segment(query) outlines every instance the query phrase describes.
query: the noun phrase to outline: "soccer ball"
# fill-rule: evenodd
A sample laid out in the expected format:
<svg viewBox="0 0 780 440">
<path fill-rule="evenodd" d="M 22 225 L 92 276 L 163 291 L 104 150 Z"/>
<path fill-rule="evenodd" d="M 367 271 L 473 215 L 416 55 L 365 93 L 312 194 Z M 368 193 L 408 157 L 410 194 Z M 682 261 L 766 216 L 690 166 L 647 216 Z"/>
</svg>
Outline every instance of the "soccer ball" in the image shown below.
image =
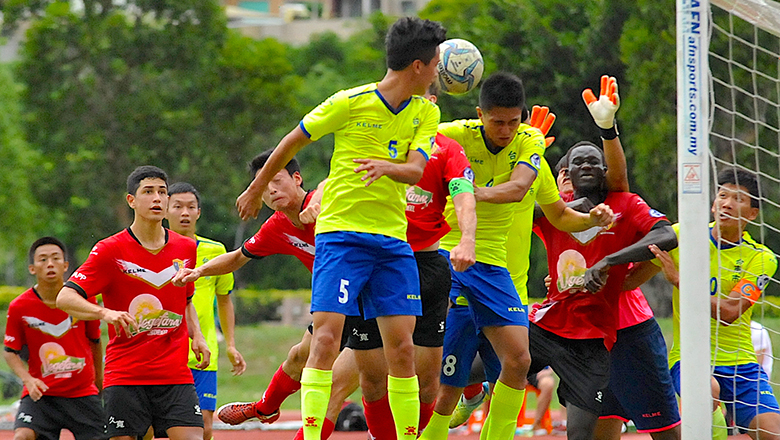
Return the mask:
<svg viewBox="0 0 780 440">
<path fill-rule="evenodd" d="M 474 88 L 480 82 L 484 68 L 484 64 L 482 56 L 478 49 L 471 42 L 461 39 L 450 39 L 440 44 L 440 58 L 437 67 L 439 75 L 438 79 L 442 90 L 453 95 L 465 94 Z"/>
</svg>

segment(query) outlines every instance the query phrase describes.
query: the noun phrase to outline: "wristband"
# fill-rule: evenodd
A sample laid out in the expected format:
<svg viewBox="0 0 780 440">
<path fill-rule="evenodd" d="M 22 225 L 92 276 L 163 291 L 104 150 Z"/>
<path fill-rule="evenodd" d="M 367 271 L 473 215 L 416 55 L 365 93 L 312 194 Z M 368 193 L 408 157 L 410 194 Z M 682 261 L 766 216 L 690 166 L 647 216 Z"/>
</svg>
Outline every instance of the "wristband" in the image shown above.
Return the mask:
<svg viewBox="0 0 780 440">
<path fill-rule="evenodd" d="M 600 133 L 600 135 L 603 140 L 612 140 L 618 137 L 619 134 L 617 130 L 617 124 L 615 123 L 611 128 L 607 129 L 600 128 L 601 135 Z"/>
<path fill-rule="evenodd" d="M 450 194 L 453 198 L 459 194 L 464 193 L 472 193 L 473 195 L 474 189 L 473 184 L 470 180 L 463 178 L 459 178 L 453 179 L 449 182 L 449 190 Z"/>
</svg>

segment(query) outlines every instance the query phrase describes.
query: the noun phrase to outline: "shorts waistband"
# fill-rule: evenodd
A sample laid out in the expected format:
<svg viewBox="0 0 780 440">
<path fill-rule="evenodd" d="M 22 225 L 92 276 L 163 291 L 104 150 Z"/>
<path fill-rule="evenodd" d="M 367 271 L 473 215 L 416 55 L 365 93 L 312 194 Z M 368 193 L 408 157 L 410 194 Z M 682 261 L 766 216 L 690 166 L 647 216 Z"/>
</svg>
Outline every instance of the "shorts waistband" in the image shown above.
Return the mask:
<svg viewBox="0 0 780 440">
<path fill-rule="evenodd" d="M 439 250 L 433 250 L 431 251 L 418 251 L 414 252 L 414 257 L 419 260 L 429 260 L 436 259 L 442 257 L 442 255 L 437 251 Z"/>
</svg>

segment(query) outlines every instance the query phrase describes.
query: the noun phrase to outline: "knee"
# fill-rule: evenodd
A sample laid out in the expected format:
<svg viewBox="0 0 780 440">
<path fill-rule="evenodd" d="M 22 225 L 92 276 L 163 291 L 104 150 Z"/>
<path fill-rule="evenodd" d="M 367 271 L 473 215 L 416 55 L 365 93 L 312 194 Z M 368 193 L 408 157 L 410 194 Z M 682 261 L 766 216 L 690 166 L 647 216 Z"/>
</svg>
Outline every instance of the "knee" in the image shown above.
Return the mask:
<svg viewBox="0 0 780 440">
<path fill-rule="evenodd" d="M 372 374 L 368 371 L 367 374 L 360 373 L 360 386 L 364 395 L 367 396 L 367 401 L 373 401 L 380 398 L 387 393 L 387 375 Z"/>
<path fill-rule="evenodd" d="M 531 361 L 530 354 L 526 351 L 518 355 L 512 356 L 506 356 L 501 360 L 502 370 L 506 369 L 518 375 L 526 376 L 530 366 Z"/>
<path fill-rule="evenodd" d="M 300 344 L 296 344 L 298 345 L 293 346 L 288 353 L 287 360 L 291 367 L 294 366 L 300 366 L 304 365 L 308 357 L 308 352 L 305 356 L 300 346 Z"/>
<path fill-rule="evenodd" d="M 213 435 L 212 428 L 210 427 L 204 427 L 203 440 L 211 440 Z"/>
<path fill-rule="evenodd" d="M 34 440 L 36 439 L 36 435 L 34 431 L 30 429 L 17 429 L 14 433 L 14 440 Z"/>
<path fill-rule="evenodd" d="M 420 383 L 420 398 L 422 402 L 428 403 L 432 402 L 436 399 L 439 388 L 439 379 L 438 374 L 433 376 L 429 375 L 418 375 Z"/>
</svg>

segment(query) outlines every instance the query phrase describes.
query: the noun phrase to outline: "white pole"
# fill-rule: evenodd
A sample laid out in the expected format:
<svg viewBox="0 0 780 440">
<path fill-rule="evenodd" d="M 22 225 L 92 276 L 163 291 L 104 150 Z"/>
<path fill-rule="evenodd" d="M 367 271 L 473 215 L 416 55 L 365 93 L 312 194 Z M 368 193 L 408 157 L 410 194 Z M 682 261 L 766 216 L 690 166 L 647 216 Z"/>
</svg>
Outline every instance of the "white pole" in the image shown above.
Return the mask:
<svg viewBox="0 0 780 440">
<path fill-rule="evenodd" d="M 680 230 L 680 323 L 682 440 L 710 440 L 712 436 L 712 402 L 710 388 L 710 316 L 709 231 L 709 67 L 708 63 L 709 29 L 709 0 L 677 0 L 677 38 L 678 142 L 678 199 Z"/>
</svg>

